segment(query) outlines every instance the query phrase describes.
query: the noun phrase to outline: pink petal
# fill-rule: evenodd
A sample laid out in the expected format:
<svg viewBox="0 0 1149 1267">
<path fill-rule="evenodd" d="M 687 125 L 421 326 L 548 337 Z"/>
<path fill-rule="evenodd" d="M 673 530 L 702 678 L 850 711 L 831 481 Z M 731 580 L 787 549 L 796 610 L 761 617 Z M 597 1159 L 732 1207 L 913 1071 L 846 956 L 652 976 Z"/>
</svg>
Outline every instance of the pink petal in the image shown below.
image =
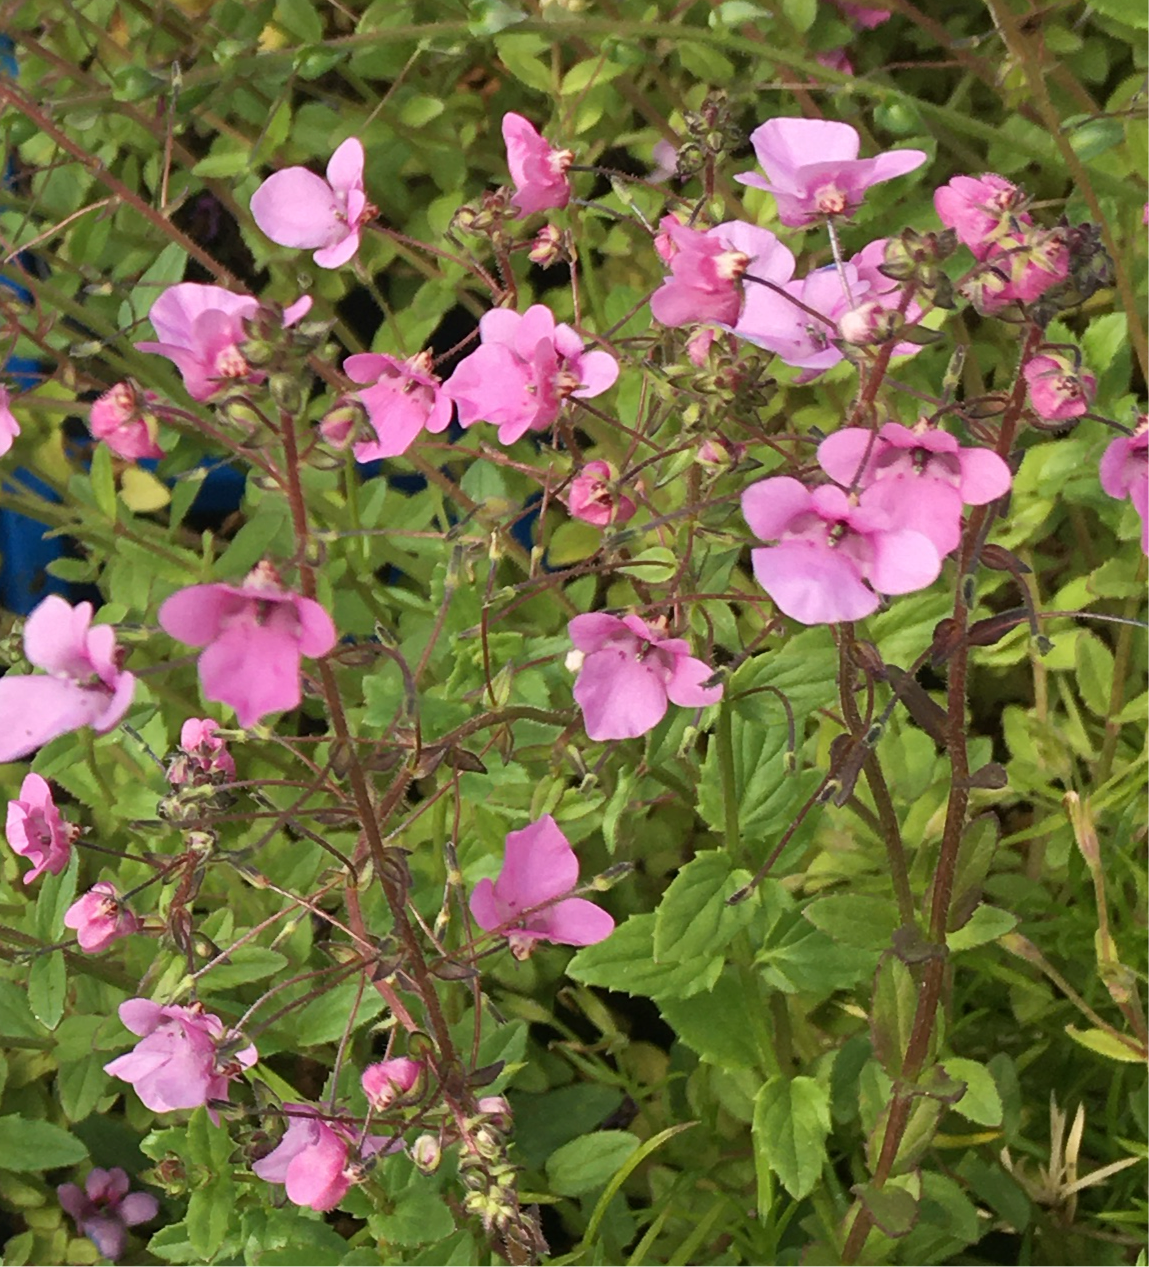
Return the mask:
<svg viewBox="0 0 1149 1267">
<path fill-rule="evenodd" d="M 849 125 L 841 122 L 790 117 L 770 119 L 751 133 L 750 140 L 759 163 L 772 181 L 780 184 L 786 176 L 814 160 L 838 162 L 857 159 L 860 141 L 857 131 Z"/>
<path fill-rule="evenodd" d="M 341 239 L 347 227 L 340 215 L 342 209 L 330 185 L 322 178 L 302 167 L 291 167 L 275 173 L 257 189 L 251 200 L 250 209 L 257 225 L 270 240 L 282 246 L 304 249 L 319 248 Z"/>
<path fill-rule="evenodd" d="M 616 639 L 627 632 L 628 626 L 618 617 L 602 612 L 583 614 L 575 617 L 568 623 L 568 633 L 576 649 L 588 654 L 600 650 L 610 638 Z"/>
<path fill-rule="evenodd" d="M 31 663 L 50 673 L 84 679 L 93 671 L 88 651 L 88 634 L 93 609 L 90 603 L 85 602 L 73 607 L 58 595 L 49 595 L 28 615 L 24 630 L 24 652 Z"/>
<path fill-rule="evenodd" d="M 340 267 L 352 259 L 358 250 L 361 238 L 359 229 L 348 230 L 345 236 L 333 244 L 315 252 L 313 258 L 317 265 L 326 269 L 334 269 Z"/>
<path fill-rule="evenodd" d="M 299 643 L 291 631 L 273 623 L 261 626 L 252 621 L 242 621 L 227 628 L 208 646 L 199 659 L 199 675 L 205 698 L 227 704 L 234 709 L 241 727 L 248 728 L 270 713 L 289 710 L 298 706 L 301 700 Z"/>
<path fill-rule="evenodd" d="M 513 347 L 518 329 L 522 321 L 522 315 L 509 309 L 500 308 L 491 310 L 483 314 L 479 321 L 480 338 L 483 344 L 504 344 Z"/>
<path fill-rule="evenodd" d="M 911 149 L 902 149 L 881 153 L 873 158 L 871 172 L 866 179 L 867 186 L 886 181 L 906 174 L 917 169 L 928 161 L 928 155 L 922 151 Z"/>
<path fill-rule="evenodd" d="M 909 529 L 900 529 L 876 534 L 870 539 L 874 555 L 869 570 L 869 581 L 880 593 L 892 595 L 907 593 L 926 587 L 936 580 L 941 571 L 941 559 L 932 541 L 922 533 Z"/>
<path fill-rule="evenodd" d="M 172 595 L 161 604 L 157 617 L 160 625 L 170 636 L 191 646 L 204 646 L 218 636 L 224 611 L 230 597 L 225 586 L 218 584 L 204 584 L 185 588 Z"/>
<path fill-rule="evenodd" d="M 259 306 L 257 301 L 249 295 L 239 295 L 217 286 L 188 282 L 169 287 L 158 296 L 149 312 L 149 319 L 160 341 L 189 349 L 193 347 L 193 330 L 197 318 L 206 311 L 219 310 L 231 317 L 252 315 Z"/>
<path fill-rule="evenodd" d="M 959 452 L 961 475 L 961 500 L 968 505 L 981 505 L 992 501 L 1008 492 L 1012 483 L 1012 475 L 1008 465 L 998 454 L 988 449 L 979 447 L 963 448 Z"/>
<path fill-rule="evenodd" d="M 576 398 L 588 398 L 596 396 L 609 389 L 619 377 L 619 364 L 611 354 L 602 350 L 593 350 L 582 354 L 578 361 L 577 371 L 583 385 L 571 394 Z"/>
<path fill-rule="evenodd" d="M 164 1018 L 162 1006 L 153 1001 L 142 998 L 133 998 L 120 1004 L 118 1014 L 121 1021 L 130 1031 L 138 1036 L 145 1036 L 153 1032 Z"/>
<path fill-rule="evenodd" d="M 557 903 L 546 912 L 546 938 L 552 942 L 576 946 L 591 945 L 606 939 L 614 930 L 615 921 L 607 912 L 593 902 L 582 898 L 570 898 Z"/>
<path fill-rule="evenodd" d="M 865 490 L 860 503 L 861 512 L 877 511 L 886 518 L 886 526 L 870 538 L 875 545 L 892 529 L 910 529 L 928 538 L 938 555 L 944 557 L 960 544 L 962 524 L 962 498 L 957 489 L 941 481 L 911 474 L 902 474 L 882 478 Z M 899 590 L 886 590 L 871 577 L 877 589 L 884 593 L 907 592 Z"/>
<path fill-rule="evenodd" d="M 883 446 L 881 440 L 872 432 L 865 428 L 845 428 L 830 435 L 819 444 L 816 459 L 829 476 L 847 489 L 857 480 L 861 484 L 867 483 L 867 476 L 872 476 L 872 459 L 880 454 Z M 865 471 L 863 464 L 870 469 Z"/>
<path fill-rule="evenodd" d="M 621 648 L 609 647 L 587 656 L 574 687 L 574 697 L 583 712 L 587 736 L 593 740 L 626 739 L 645 734 L 661 721 L 667 710 L 666 691 L 657 675 Z"/>
<path fill-rule="evenodd" d="M 714 675 L 714 670 L 698 658 L 687 656 L 676 656 L 673 674 L 666 683 L 666 691 L 671 702 L 685 707 L 702 707 L 718 702 L 722 698 L 724 687 L 720 684 L 704 689 L 701 684 Z"/>
<path fill-rule="evenodd" d="M 795 478 L 780 476 L 763 480 L 745 489 L 742 495 L 742 511 L 748 525 L 758 538 L 765 541 L 777 540 L 798 515 L 812 510 L 814 504 L 810 491 Z"/>
<path fill-rule="evenodd" d="M 310 310 L 313 304 L 313 297 L 305 295 L 283 310 L 283 328 L 290 328 L 305 316 Z"/>
<path fill-rule="evenodd" d="M 326 171 L 327 182 L 337 191 L 348 192 L 362 188 L 365 157 L 364 147 L 358 138 L 352 137 L 344 141 L 331 156 Z"/>
<path fill-rule="evenodd" d="M 538 345 L 542 342 L 554 342 L 555 331 L 556 327 L 553 313 L 545 305 L 537 304 L 529 307 L 522 315 L 514 335 L 514 349 L 523 359 L 529 361 L 534 358 Z"/>
<path fill-rule="evenodd" d="M 495 898 L 493 881 L 485 877 L 475 885 L 472 891 L 469 904 L 472 915 L 480 928 L 488 931 L 498 927 L 501 922 Z"/>
<path fill-rule="evenodd" d="M 574 888 L 578 880 L 578 860 L 567 839 L 550 815 L 545 815 L 537 821 L 518 831 L 507 834 L 504 866 L 494 886 L 494 894 L 503 922 L 512 915 L 550 901 Z"/>
<path fill-rule="evenodd" d="M 303 655 L 310 657 L 321 657 L 331 650 L 337 640 L 337 632 L 330 616 L 318 601 L 296 596 L 293 601 L 299 620 L 298 646 Z"/>
<path fill-rule="evenodd" d="M 288 1164 L 285 1181 L 287 1196 L 293 1203 L 322 1211 L 333 1208 L 346 1193 L 350 1184 L 343 1174 L 348 1158 L 348 1145 L 329 1128 L 321 1129 L 318 1140 L 310 1147 L 296 1155 Z"/>
<path fill-rule="evenodd" d="M 159 1209 L 159 1203 L 156 1197 L 146 1193 L 138 1192 L 127 1194 L 120 1203 L 117 1213 L 121 1221 L 129 1227 L 148 1222 L 157 1216 Z"/>
<path fill-rule="evenodd" d="M 24 757 L 55 738 L 84 726 L 91 726 L 105 714 L 110 696 L 102 688 L 87 689 L 72 681 L 42 675 L 14 676 L 9 673 L 0 680 L 0 715 L 6 722 L 0 738 L 0 764 Z"/>
<path fill-rule="evenodd" d="M 855 564 L 849 557 L 818 543 L 796 539 L 773 547 L 752 550 L 753 569 L 758 582 L 784 614 L 804 624 L 811 625 L 861 619 L 879 607 L 879 597 L 865 586 Z"/>
</svg>

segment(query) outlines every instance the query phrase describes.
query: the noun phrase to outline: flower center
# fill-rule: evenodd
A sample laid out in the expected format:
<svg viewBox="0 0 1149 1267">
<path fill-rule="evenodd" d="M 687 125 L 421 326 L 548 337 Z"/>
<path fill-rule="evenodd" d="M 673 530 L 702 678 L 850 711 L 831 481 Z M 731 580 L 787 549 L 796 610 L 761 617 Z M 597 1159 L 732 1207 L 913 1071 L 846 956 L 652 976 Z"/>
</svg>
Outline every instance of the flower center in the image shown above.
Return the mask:
<svg viewBox="0 0 1149 1267">
<path fill-rule="evenodd" d="M 250 372 L 250 368 L 246 360 L 235 344 L 229 344 L 218 352 L 214 359 L 214 367 L 217 377 L 227 379 L 237 379 L 246 377 Z"/>
<path fill-rule="evenodd" d="M 717 275 L 722 280 L 736 280 L 742 277 L 750 263 L 750 257 L 743 253 L 735 250 L 730 250 L 715 257 L 714 262 Z"/>
<path fill-rule="evenodd" d="M 815 207 L 819 214 L 826 216 L 841 215 L 846 211 L 848 204 L 846 194 L 833 183 L 819 190 L 815 196 Z"/>
</svg>

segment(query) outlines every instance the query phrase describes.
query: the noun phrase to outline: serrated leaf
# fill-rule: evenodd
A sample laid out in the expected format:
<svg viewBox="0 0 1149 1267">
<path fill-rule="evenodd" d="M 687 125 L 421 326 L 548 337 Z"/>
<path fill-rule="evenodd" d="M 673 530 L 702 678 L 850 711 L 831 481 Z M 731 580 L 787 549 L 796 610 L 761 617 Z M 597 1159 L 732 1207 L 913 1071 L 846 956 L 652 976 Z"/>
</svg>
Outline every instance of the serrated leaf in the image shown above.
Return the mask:
<svg viewBox="0 0 1149 1267">
<path fill-rule="evenodd" d="M 876 974 L 871 1017 L 871 1039 L 875 1053 L 888 1074 L 895 1078 L 900 1072 L 914 1020 L 917 1000 L 917 987 L 908 967 L 891 952 L 883 957 Z"/>
<path fill-rule="evenodd" d="M 37 1023 L 29 1005 L 26 991 L 22 990 L 10 981 L 0 980 L 0 1038 L 37 1040 L 48 1046 L 50 1041 L 46 1039 L 43 1028 Z"/>
<path fill-rule="evenodd" d="M 165 507 L 171 500 L 171 493 L 167 486 L 150 472 L 138 467 L 130 467 L 122 473 L 120 484 L 121 496 L 126 506 L 134 513 L 139 514 L 152 513 Z"/>
<path fill-rule="evenodd" d="M 48 1030 L 54 1030 L 63 1017 L 67 988 L 67 969 L 62 949 L 43 954 L 33 960 L 28 976 L 28 999 L 33 1014 Z"/>
<path fill-rule="evenodd" d="M 723 949 L 736 934 L 753 920 L 757 903 L 755 896 L 734 906 L 727 906 L 726 899 L 751 879 L 749 873 L 738 870 L 732 871 L 729 856 L 721 850 L 710 850 L 699 854 L 679 871 L 664 895 L 655 914 L 654 958 L 657 963 L 680 963 L 685 960 L 714 954 Z"/>
<path fill-rule="evenodd" d="M 1083 1047 L 1107 1058 L 1118 1062 L 1144 1064 L 1145 1055 L 1124 1044 L 1111 1034 L 1098 1028 L 1078 1029 L 1072 1025 L 1065 1025 L 1065 1031 L 1070 1038 Z"/>
<path fill-rule="evenodd" d="M 209 1184 L 192 1192 L 189 1199 L 185 1223 L 190 1244 L 203 1262 L 208 1263 L 213 1259 L 222 1245 L 227 1233 L 236 1198 L 236 1185 L 228 1175 L 219 1177 Z"/>
<path fill-rule="evenodd" d="M 984 1065 L 970 1059 L 951 1057 L 941 1063 L 948 1077 L 966 1083 L 966 1090 L 953 1106 L 955 1110 L 970 1121 L 983 1126 L 1000 1126 L 1002 1119 L 1002 1102 L 992 1075 Z"/>
<path fill-rule="evenodd" d="M 60 1127 L 42 1120 L 29 1120 L 17 1115 L 0 1116 L 0 1154 L 4 1169 L 23 1173 L 44 1171 L 80 1163 L 88 1156 L 88 1148 L 78 1139 Z"/>
<path fill-rule="evenodd" d="M 252 946 L 241 946 L 230 955 L 227 960 L 213 967 L 199 979 L 199 988 L 204 994 L 232 988 L 237 985 L 265 979 L 286 967 L 288 960 L 282 953 L 267 948 Z"/>
<path fill-rule="evenodd" d="M 831 1125 L 828 1090 L 813 1078 L 801 1076 L 791 1079 L 776 1075 L 763 1085 L 755 1100 L 752 1134 L 756 1156 L 775 1173 L 792 1198 L 798 1200 L 810 1194 L 816 1185 L 827 1158 L 825 1143 Z"/>
<path fill-rule="evenodd" d="M 754 1041 L 752 1028 L 744 1020 L 748 1009 L 763 1007 L 762 997 L 748 997 L 735 969 L 726 967 L 710 991 L 695 995 L 688 999 L 664 999 L 658 1004 L 661 1013 L 683 1042 L 697 1053 L 702 1060 L 725 1069 L 753 1069 L 760 1068 L 763 1058 Z"/>
<path fill-rule="evenodd" d="M 990 905 L 982 904 L 976 909 L 971 917 L 963 927 L 946 935 L 946 943 L 951 952 L 963 951 L 995 940 L 1016 927 L 1018 920 L 1012 913 Z"/>
<path fill-rule="evenodd" d="M 722 959 L 717 955 L 670 964 L 659 964 L 654 961 L 653 948 L 655 915 L 630 916 L 603 942 L 581 949 L 567 965 L 567 975 L 585 984 L 655 998 L 687 998 L 711 988 L 722 970 Z"/>
<path fill-rule="evenodd" d="M 382 1240 L 405 1246 L 416 1246 L 443 1239 L 454 1230 L 454 1220 L 449 1207 L 429 1177 L 415 1173 L 406 1187 L 393 1195 L 390 1211 L 372 1220 L 376 1233 Z"/>
<path fill-rule="evenodd" d="M 814 900 L 803 909 L 803 917 L 838 944 L 880 951 L 889 947 L 893 933 L 900 923 L 897 905 L 890 899 L 860 894 L 836 894 Z"/>
</svg>

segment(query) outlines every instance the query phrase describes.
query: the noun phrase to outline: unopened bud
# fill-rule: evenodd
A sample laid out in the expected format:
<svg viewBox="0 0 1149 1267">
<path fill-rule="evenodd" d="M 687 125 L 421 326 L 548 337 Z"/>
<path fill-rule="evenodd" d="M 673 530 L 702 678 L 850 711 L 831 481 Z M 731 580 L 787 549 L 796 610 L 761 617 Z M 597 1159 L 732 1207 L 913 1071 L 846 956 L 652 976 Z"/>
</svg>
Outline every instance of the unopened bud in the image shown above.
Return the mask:
<svg viewBox="0 0 1149 1267">
<path fill-rule="evenodd" d="M 440 1164 L 442 1156 L 442 1149 L 436 1136 L 429 1134 L 423 1134 L 417 1138 L 411 1146 L 410 1155 L 415 1166 L 424 1173 L 431 1174 L 437 1170 Z"/>
<path fill-rule="evenodd" d="M 268 381 L 269 392 L 276 405 L 288 414 L 297 414 L 303 407 L 303 394 L 297 374 L 288 372 L 278 372 L 271 375 Z"/>
<path fill-rule="evenodd" d="M 531 261 L 545 268 L 560 262 L 564 256 L 562 233 L 556 226 L 548 224 L 541 229 L 533 242 L 528 254 Z"/>
<path fill-rule="evenodd" d="M 367 413 L 363 406 L 352 397 L 344 397 L 324 416 L 319 425 L 319 431 L 322 438 L 331 448 L 342 451 L 350 446 L 357 436 L 367 427 Z"/>
<path fill-rule="evenodd" d="M 886 308 L 876 301 L 868 301 L 845 313 L 839 320 L 839 333 L 846 342 L 856 346 L 870 346 L 883 344 L 897 334 L 904 322 L 902 314 L 895 309 Z"/>
<path fill-rule="evenodd" d="M 500 1131 L 508 1131 L 512 1124 L 512 1110 L 505 1097 L 499 1095 L 480 1097 L 477 1103 L 478 1112 L 490 1120 L 492 1125 Z"/>
</svg>

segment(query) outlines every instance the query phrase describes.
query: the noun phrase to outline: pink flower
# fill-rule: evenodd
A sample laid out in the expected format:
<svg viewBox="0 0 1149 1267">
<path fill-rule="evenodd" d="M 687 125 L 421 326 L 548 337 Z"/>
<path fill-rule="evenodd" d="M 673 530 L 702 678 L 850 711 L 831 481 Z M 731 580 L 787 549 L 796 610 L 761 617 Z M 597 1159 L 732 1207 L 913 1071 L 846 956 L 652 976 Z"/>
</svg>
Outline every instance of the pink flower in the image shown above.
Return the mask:
<svg viewBox="0 0 1149 1267">
<path fill-rule="evenodd" d="M 110 883 L 100 882 L 70 906 L 63 917 L 65 926 L 76 931 L 80 948 L 87 953 L 98 953 L 120 938 L 140 930 L 140 921 L 129 908 L 120 901 L 117 891 Z"/>
<path fill-rule="evenodd" d="M 497 881 L 483 879 L 474 887 L 469 905 L 477 924 L 486 931 L 497 931 L 506 937 L 512 953 L 519 961 L 528 958 L 538 940 L 582 947 L 600 942 L 610 935 L 615 926 L 613 918 L 594 903 L 582 898 L 564 896 L 577 886 L 579 865 L 570 843 L 549 814 L 523 829 L 507 834 L 504 863 Z"/>
<path fill-rule="evenodd" d="M 379 1112 L 386 1110 L 396 1098 L 407 1094 L 415 1087 L 423 1071 L 422 1062 L 404 1057 L 399 1057 L 367 1065 L 361 1076 L 362 1087 L 373 1110 Z"/>
<path fill-rule="evenodd" d="M 841 488 L 829 485 L 810 490 L 791 477 L 773 477 L 746 488 L 742 497 L 743 515 L 758 538 L 779 544 L 751 551 L 755 578 L 784 614 L 806 625 L 861 619 L 878 609 L 881 594 L 905 593 L 928 586 L 940 573 L 941 559 L 931 540 L 920 532 L 895 526 L 887 515 L 879 509 L 853 505 Z"/>
<path fill-rule="evenodd" d="M 319 603 L 282 588 L 275 570 L 265 563 L 256 566 L 240 586 L 221 583 L 196 585 L 177 592 L 163 603 L 157 616 L 163 630 L 188 645 L 207 647 L 199 659 L 199 675 L 205 698 L 234 707 L 240 726 L 248 728 L 269 713 L 296 708 L 301 701 L 300 656 L 322 657 L 335 645 L 336 633 L 329 615 Z"/>
<path fill-rule="evenodd" d="M 1073 367 L 1067 358 L 1055 355 L 1039 354 L 1029 359 L 1023 369 L 1031 405 L 1037 414 L 1045 420 L 1054 422 L 1067 421 L 1081 416 L 1087 412 L 1096 390 L 1096 378 L 1086 371 Z"/>
<path fill-rule="evenodd" d="M 314 262 L 324 269 L 336 269 L 351 260 L 359 248 L 361 226 L 376 215 L 376 208 L 366 200 L 363 177 L 365 155 L 362 143 L 357 138 L 349 138 L 338 147 L 328 162 L 325 180 L 304 167 L 290 167 L 275 173 L 261 184 L 252 197 L 250 208 L 257 225 L 270 240 L 280 245 L 300 249 L 314 249 Z"/>
<path fill-rule="evenodd" d="M 89 1172 L 83 1189 L 72 1183 L 60 1185 L 56 1191 L 61 1206 L 74 1220 L 80 1233 L 93 1242 L 101 1257 L 114 1261 L 123 1255 L 126 1244 L 128 1228 L 151 1221 L 159 1213 L 159 1202 L 154 1196 L 141 1192 L 129 1193 L 130 1179 L 123 1169 L 117 1167 L 110 1170 L 95 1167 Z"/>
<path fill-rule="evenodd" d="M 655 166 L 648 174 L 647 181 L 654 183 L 659 183 L 676 176 L 678 163 L 678 153 L 676 145 L 663 137 L 654 143 L 652 150 L 652 156 Z"/>
<path fill-rule="evenodd" d="M 502 133 L 507 149 L 508 166 L 515 189 L 512 201 L 521 216 L 548 209 L 566 207 L 572 192 L 566 173 L 573 159 L 571 150 L 557 150 L 550 146 L 528 120 L 516 113 L 508 112 L 502 119 Z"/>
<path fill-rule="evenodd" d="M 848 261 L 854 268 L 859 281 L 864 287 L 865 304 L 877 304 L 888 312 L 899 311 L 902 306 L 903 291 L 900 283 L 886 276 L 881 270 L 884 264 L 886 247 L 889 239 L 878 239 L 868 244 Z M 895 344 L 894 355 L 914 355 L 922 349 L 919 345 L 907 341 Z M 906 322 L 915 323 L 922 315 L 922 309 L 917 303 L 911 302 L 905 307 L 904 316 Z M 847 325 L 840 321 L 839 328 L 845 338 Z M 874 314 L 875 323 L 880 323 L 880 314 Z"/>
<path fill-rule="evenodd" d="M 37 773 L 29 773 L 23 780 L 19 798 L 7 803 L 6 835 L 8 842 L 15 853 L 33 862 L 33 869 L 24 876 L 24 885 L 30 884 L 45 871 L 57 875 L 64 871 L 70 859 L 72 842 L 79 833 L 80 828 L 66 822 L 56 806 L 48 783 Z"/>
<path fill-rule="evenodd" d="M 0 738 L 0 764 L 23 757 L 60 735 L 89 725 L 99 734 L 114 728 L 130 705 L 135 687 L 135 678 L 117 666 L 114 628 L 105 624 L 91 628 L 92 604 L 85 602 L 73 608 L 63 599 L 51 594 L 27 617 L 24 629 L 24 654 L 31 664 L 46 671 L 44 675 L 15 676 L 10 672 L 0 679 L 0 714 L 7 724 Z"/>
<path fill-rule="evenodd" d="M 963 447 L 948 433 L 921 425 L 912 429 L 890 422 L 875 434 L 864 428 L 846 428 L 833 433 L 818 445 L 818 462 L 838 484 L 863 488 L 862 511 L 880 511 L 895 528 L 910 529 L 927 537 L 942 557 L 956 548 L 960 541 L 962 505 L 982 505 L 1003 496 L 1012 485 L 1010 467 L 995 453 L 982 447 Z"/>
<path fill-rule="evenodd" d="M 5 454 L 11 449 L 14 439 L 21 433 L 21 429 L 10 408 L 8 390 L 0 385 L 0 457 Z"/>
<path fill-rule="evenodd" d="M 105 1072 L 133 1085 L 143 1105 L 156 1112 L 193 1108 L 229 1098 L 229 1082 L 258 1061 L 258 1054 L 253 1044 L 236 1050 L 237 1036 L 227 1034 L 219 1017 L 206 1011 L 198 1003 L 188 1007 L 177 1005 L 162 1006 L 150 1000 L 135 997 L 119 1005 L 121 1023 L 141 1038 L 133 1050 L 104 1065 Z"/>
<path fill-rule="evenodd" d="M 723 686 L 703 687 L 714 671 L 702 661 L 690 655 L 689 643 L 682 639 L 668 639 L 637 616 L 616 617 L 603 612 L 576 616 L 567 627 L 577 653 L 573 659 L 579 670 L 573 694 L 582 711 L 588 737 L 594 740 L 628 739 L 647 733 L 663 719 L 669 702 L 688 707 L 700 707 L 716 703 L 723 695 Z"/>
<path fill-rule="evenodd" d="M 1142 521 L 1142 551 L 1149 556 L 1149 426 L 1143 418 L 1133 436 L 1120 436 L 1107 446 L 1100 465 L 1100 481 L 1103 489 L 1109 496 L 1120 499 L 1129 497 Z"/>
<path fill-rule="evenodd" d="M 728 222 L 703 232 L 685 226 L 674 215 L 663 216 L 656 246 L 672 272 L 651 299 L 651 309 L 656 320 L 668 326 L 714 322 L 730 327 L 737 322 L 743 303 L 743 274 L 782 283 L 793 275 L 794 257 L 771 232 L 743 222 Z"/>
<path fill-rule="evenodd" d="M 566 496 L 567 507 L 573 517 L 598 526 L 627 522 L 636 512 L 636 505 L 630 498 L 616 491 L 617 482 L 609 464 L 602 461 L 592 461 L 586 463 L 572 481 Z"/>
<path fill-rule="evenodd" d="M 425 429 L 433 433 L 443 432 L 451 421 L 452 401 L 444 391 L 440 380 L 430 372 L 431 358 L 429 353 L 421 352 L 405 361 L 382 354 L 363 353 L 350 356 L 343 363 L 344 372 L 356 383 L 371 384 L 355 394 L 367 412 L 376 440 L 355 442 L 353 455 L 361 462 L 402 455 Z"/>
<path fill-rule="evenodd" d="M 887 10 L 868 7 L 846 0 L 834 0 L 835 4 L 844 15 L 851 19 L 859 27 L 865 29 L 872 29 L 883 24 L 891 18 L 892 13 Z"/>
<path fill-rule="evenodd" d="M 1060 229 L 1046 230 L 1031 227 L 1020 234 L 1009 234 L 988 249 L 982 269 L 959 288 L 970 299 L 981 313 L 992 314 L 1011 303 L 1031 304 L 1051 288 L 1068 278 L 1070 258 L 1064 235 Z"/>
<path fill-rule="evenodd" d="M 842 74 L 851 76 L 855 74 L 855 69 L 849 57 L 848 51 L 844 46 L 819 53 L 814 58 L 817 63 L 827 68 Z"/>
<path fill-rule="evenodd" d="M 332 1209 L 342 1200 L 352 1185 L 362 1181 L 364 1171 L 350 1156 L 357 1135 L 351 1125 L 335 1119 L 324 1120 L 313 1107 L 305 1104 L 285 1102 L 282 1107 L 288 1115 L 287 1129 L 278 1146 L 265 1157 L 252 1165 L 253 1172 L 266 1182 L 285 1185 L 287 1197 L 294 1203 L 322 1212 Z M 361 1155 L 365 1158 L 388 1149 L 389 1141 L 379 1137 L 370 1137 L 364 1141 Z"/>
<path fill-rule="evenodd" d="M 135 344 L 138 350 L 163 355 L 175 364 L 191 397 L 198 401 L 206 401 L 232 381 L 262 382 L 265 375 L 250 366 L 240 349 L 248 337 L 243 323 L 260 311 L 260 302 L 251 296 L 235 294 L 220 287 L 188 282 L 169 287 L 158 296 L 150 309 L 149 317 L 159 341 Z M 310 310 L 312 299 L 305 296 L 283 311 L 283 327 L 292 326 Z"/>
<path fill-rule="evenodd" d="M 218 736 L 219 725 L 212 719 L 193 719 L 186 720 L 181 728 L 180 743 L 181 753 L 172 762 L 168 772 L 168 780 L 175 787 L 190 782 L 194 785 L 235 781 L 236 769 L 234 760 L 226 748 L 224 740 Z"/>
<path fill-rule="evenodd" d="M 154 414 L 146 406 L 158 399 L 152 392 L 141 393 L 132 382 L 125 380 L 115 385 L 96 400 L 91 406 L 89 424 L 93 437 L 103 441 L 118 456 L 128 460 L 144 458 L 162 458 L 165 454 L 156 441 L 158 423 Z"/>
<path fill-rule="evenodd" d="M 462 361 L 444 385 L 444 392 L 457 403 L 459 423 L 465 428 L 482 419 L 499 426 L 499 442 L 511 444 L 530 430 L 544 431 L 556 421 L 566 397 L 587 398 L 597 396 L 613 385 L 619 373 L 618 362 L 604 350 L 584 351 L 582 340 L 568 324 L 556 324 L 553 313 L 543 305 L 533 305 L 523 315 L 503 308 L 486 312 L 479 322 L 481 346 Z"/>
<path fill-rule="evenodd" d="M 767 121 L 751 134 L 751 142 L 766 178 L 750 173 L 737 174 L 734 180 L 774 194 L 782 224 L 798 228 L 828 216 L 853 217 L 868 187 L 911 172 L 927 161 L 925 152 L 914 150 L 889 151 L 868 159 L 857 158 L 861 138 L 852 126 L 839 122 L 799 118 L 778 118 Z"/>
<path fill-rule="evenodd" d="M 835 342 L 839 334 L 838 323 L 851 309 L 851 296 L 856 303 L 868 290 L 867 284 L 861 281 L 853 264 L 848 263 L 842 268 L 851 289 L 848 296 L 834 265 L 816 270 L 804 279 L 784 282 L 781 293 L 768 287 L 748 285 L 744 310 L 733 330 L 736 335 L 775 354 L 787 364 L 807 370 L 798 380 L 804 382 L 841 361 L 844 355 Z"/>
<path fill-rule="evenodd" d="M 979 177 L 957 176 L 934 192 L 934 206 L 943 224 L 955 231 L 960 241 L 969 248 L 977 259 L 985 260 L 994 245 L 1019 227 L 1033 224 L 1030 216 L 1024 212 L 1026 197 L 1016 185 L 995 173 L 986 173 Z"/>
</svg>

